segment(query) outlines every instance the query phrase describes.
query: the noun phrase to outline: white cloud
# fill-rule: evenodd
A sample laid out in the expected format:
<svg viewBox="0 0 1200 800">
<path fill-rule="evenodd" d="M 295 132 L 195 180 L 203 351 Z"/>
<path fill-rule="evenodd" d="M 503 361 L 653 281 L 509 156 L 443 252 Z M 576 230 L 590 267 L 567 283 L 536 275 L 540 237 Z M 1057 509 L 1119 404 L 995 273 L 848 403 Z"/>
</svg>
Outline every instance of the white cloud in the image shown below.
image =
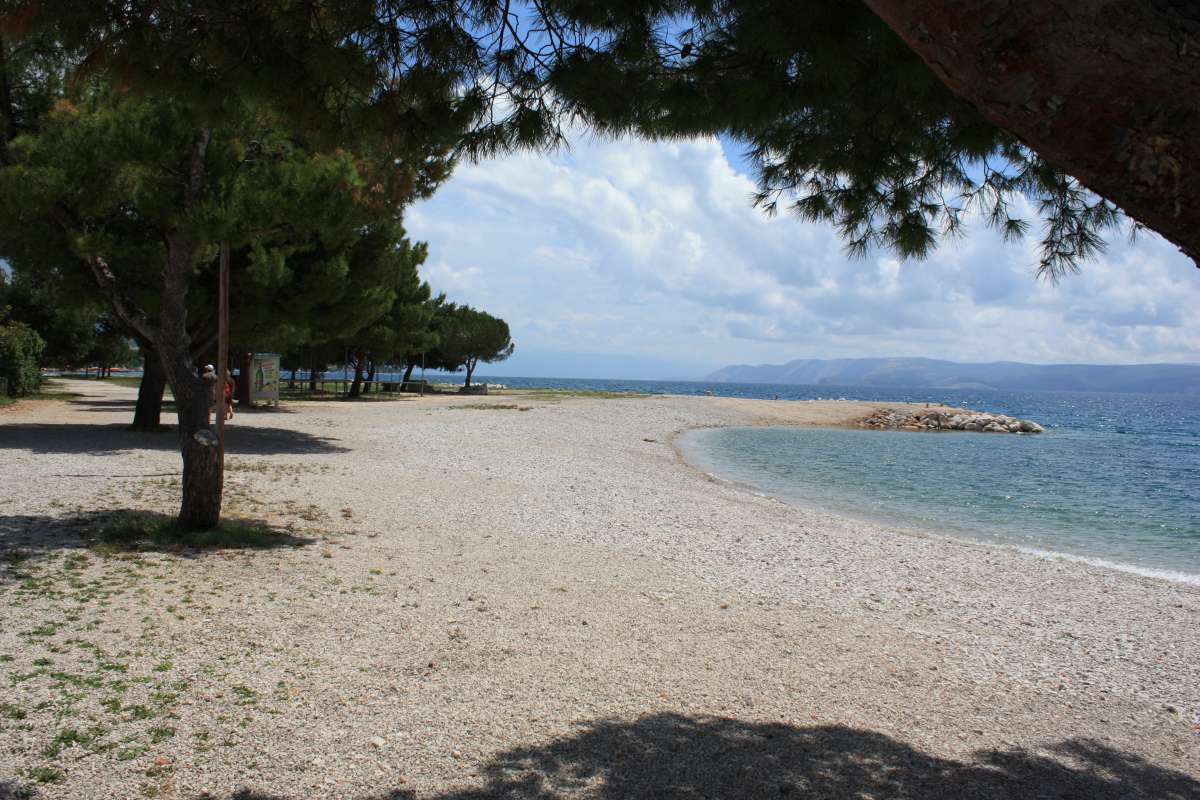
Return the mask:
<svg viewBox="0 0 1200 800">
<path fill-rule="evenodd" d="M 434 198 L 410 210 L 409 234 L 430 242 L 431 256 L 424 273 L 436 289 L 499 314 L 509 320 L 519 347 L 555 351 L 619 353 L 692 363 L 764 362 L 803 357 L 918 355 L 964 360 L 1127 362 L 1200 361 L 1200 272 L 1163 240 L 1148 234 L 1132 244 L 1117 237 L 1104 257 L 1054 286 L 1035 279 L 1036 240 L 1010 246 L 981 224 L 973 225 L 966 238 L 948 242 L 926 262 L 899 261 L 886 252 L 849 260 L 834 230 L 787 217 L 769 218 L 749 205 L 754 183 L 732 167 L 716 139 L 653 144 L 635 141 L 580 142 L 569 152 L 549 157 L 529 154 L 463 167 Z"/>
</svg>

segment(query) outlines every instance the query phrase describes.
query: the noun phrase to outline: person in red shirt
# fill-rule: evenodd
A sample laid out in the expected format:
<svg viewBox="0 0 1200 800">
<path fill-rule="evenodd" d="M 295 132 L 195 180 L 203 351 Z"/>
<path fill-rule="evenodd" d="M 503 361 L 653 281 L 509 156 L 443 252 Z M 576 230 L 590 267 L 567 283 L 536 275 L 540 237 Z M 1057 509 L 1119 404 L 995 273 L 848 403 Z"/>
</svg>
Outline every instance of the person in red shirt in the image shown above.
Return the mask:
<svg viewBox="0 0 1200 800">
<path fill-rule="evenodd" d="M 226 383 L 224 389 L 224 412 L 226 420 L 230 420 L 234 417 L 233 402 L 235 395 L 236 385 L 232 376 L 227 373 L 226 378 Z"/>
</svg>

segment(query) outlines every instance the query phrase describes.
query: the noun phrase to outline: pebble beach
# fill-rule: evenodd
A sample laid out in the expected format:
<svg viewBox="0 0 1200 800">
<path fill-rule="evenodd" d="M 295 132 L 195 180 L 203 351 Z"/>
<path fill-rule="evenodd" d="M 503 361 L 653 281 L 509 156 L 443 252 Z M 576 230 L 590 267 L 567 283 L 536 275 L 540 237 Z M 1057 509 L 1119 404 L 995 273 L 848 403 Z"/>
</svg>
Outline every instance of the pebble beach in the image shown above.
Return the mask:
<svg viewBox="0 0 1200 800">
<path fill-rule="evenodd" d="M 73 399 L 23 402 L 0 412 L 0 798 L 599 798 L 1200 798 L 1200 587 L 851 519 L 766 497 L 690 467 L 676 447 L 676 436 L 691 428 L 744 425 L 848 426 L 879 412 L 880 404 L 511 392 L 483 397 L 433 396 L 392 400 L 286 402 L 281 409 L 240 412 L 227 430 L 226 515 L 279 531 L 269 547 L 197 549 L 97 547 L 94 538 L 120 511 L 175 512 L 180 468 L 174 433 L 127 433 L 135 391 L 106 382 L 61 381 Z"/>
</svg>

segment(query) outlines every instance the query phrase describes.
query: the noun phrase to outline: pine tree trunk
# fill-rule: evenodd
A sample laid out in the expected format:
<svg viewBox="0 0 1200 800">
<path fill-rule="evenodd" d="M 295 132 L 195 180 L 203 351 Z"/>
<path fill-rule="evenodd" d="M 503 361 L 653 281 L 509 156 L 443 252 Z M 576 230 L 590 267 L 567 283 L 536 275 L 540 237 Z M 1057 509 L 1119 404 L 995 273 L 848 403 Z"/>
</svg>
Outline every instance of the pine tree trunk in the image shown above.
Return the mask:
<svg viewBox="0 0 1200 800">
<path fill-rule="evenodd" d="M 355 358 L 355 373 L 354 378 L 349 390 L 348 397 L 354 399 L 360 397 L 364 371 L 364 356 L 360 351 Z"/>
<path fill-rule="evenodd" d="M 157 431 L 163 429 L 161 422 L 161 415 L 166 379 L 162 364 L 157 355 L 148 345 L 141 345 L 143 361 L 143 375 L 140 383 L 134 417 L 130 429 L 136 431 Z"/>
<path fill-rule="evenodd" d="M 242 350 L 239 354 L 239 373 L 236 379 L 236 385 L 237 403 L 239 407 L 248 407 L 252 406 L 251 395 L 251 369 L 253 361 L 253 353 Z"/>
<path fill-rule="evenodd" d="M 182 493 L 179 521 L 184 528 L 212 528 L 219 524 L 222 504 L 223 468 L 218 439 L 211 427 L 210 409 L 216 396 L 215 380 L 207 381 L 201 377 L 191 359 L 191 344 L 186 325 L 188 285 L 197 245 L 185 235 L 172 232 L 167 235 L 168 259 L 160 302 L 160 327 L 155 347 L 174 395 L 178 418 L 178 433 L 183 464 Z"/>
<path fill-rule="evenodd" d="M 477 363 L 468 358 L 466 365 L 466 376 L 465 387 L 470 389 L 472 376 Z"/>
<path fill-rule="evenodd" d="M 223 474 L 217 437 L 212 429 L 210 409 L 217 388 L 214 381 L 207 381 L 200 377 L 191 363 L 188 348 L 179 349 L 159 342 L 160 356 L 174 395 L 178 419 L 178 433 L 183 464 L 182 497 L 179 519 L 181 525 L 187 528 L 211 528 L 219 524 L 222 502 Z"/>
<path fill-rule="evenodd" d="M 1164 236 L 1200 265 L 1200 110 L 1200 5 L 1190 0 L 1145 0 L 1117 3 L 1106 0 L 1074 0 L 1070 3 L 1016 0 L 999 5 L 991 0 L 865 0 L 866 4 L 894 29 L 950 89 L 976 107 L 987 120 L 1019 137 L 1046 160 L 1121 207 L 1131 217 Z"/>
<path fill-rule="evenodd" d="M 409 362 L 406 366 L 402 381 L 402 385 L 410 382 L 412 374 L 414 370 L 415 364 L 414 362 Z"/>
</svg>

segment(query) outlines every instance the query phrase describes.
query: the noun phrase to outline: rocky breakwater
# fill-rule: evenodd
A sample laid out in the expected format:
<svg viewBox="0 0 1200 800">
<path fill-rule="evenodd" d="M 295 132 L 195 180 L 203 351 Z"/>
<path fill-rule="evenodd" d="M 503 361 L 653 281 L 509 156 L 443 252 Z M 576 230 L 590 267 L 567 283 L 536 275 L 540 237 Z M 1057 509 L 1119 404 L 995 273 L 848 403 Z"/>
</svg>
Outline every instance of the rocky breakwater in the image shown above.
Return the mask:
<svg viewBox="0 0 1200 800">
<path fill-rule="evenodd" d="M 887 408 L 878 410 L 857 422 L 858 426 L 877 429 L 926 430 L 948 430 L 999 433 L 1042 433 L 1045 429 L 1037 423 L 1004 415 L 943 408 L 929 408 L 912 410 Z"/>
</svg>

